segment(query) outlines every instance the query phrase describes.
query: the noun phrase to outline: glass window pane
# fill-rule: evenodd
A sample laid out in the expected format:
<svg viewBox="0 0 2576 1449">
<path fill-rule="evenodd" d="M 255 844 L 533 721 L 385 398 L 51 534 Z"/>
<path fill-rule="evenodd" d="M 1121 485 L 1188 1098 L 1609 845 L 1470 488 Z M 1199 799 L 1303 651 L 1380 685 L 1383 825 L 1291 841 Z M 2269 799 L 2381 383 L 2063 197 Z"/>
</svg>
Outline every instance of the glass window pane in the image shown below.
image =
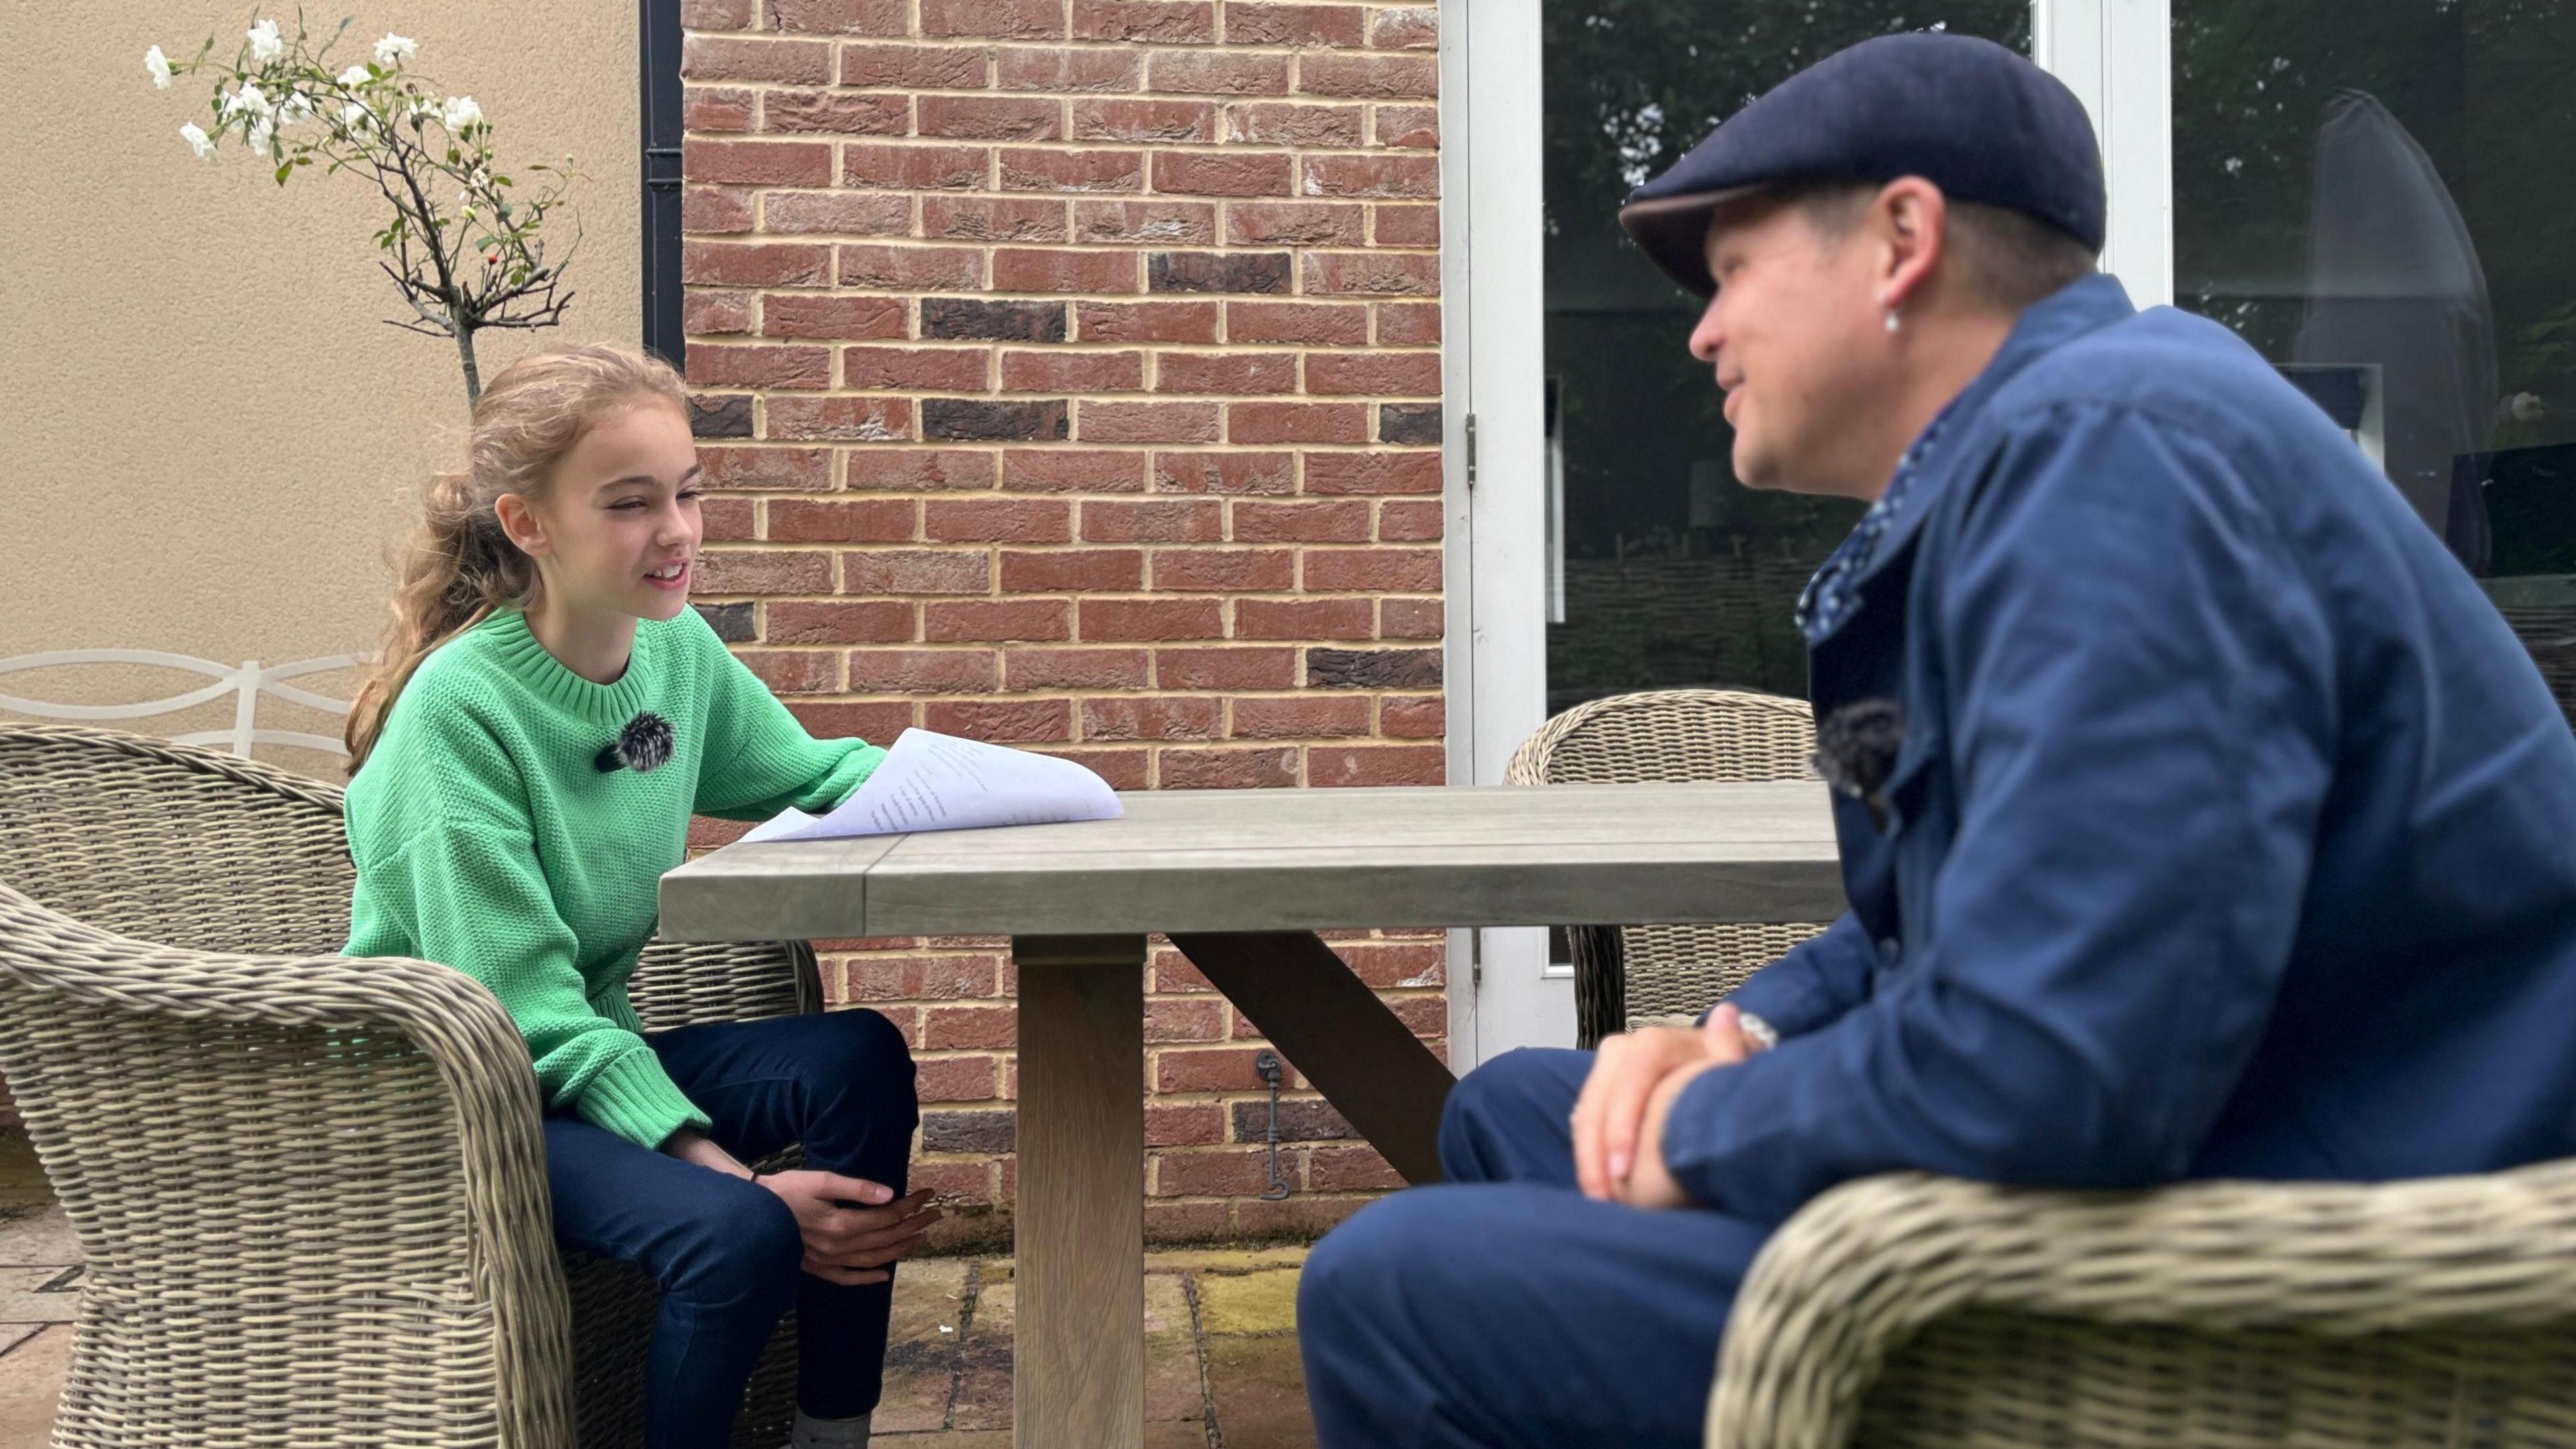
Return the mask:
<svg viewBox="0 0 2576 1449">
<path fill-rule="evenodd" d="M 2310 392 L 2374 456 L 2423 520 L 2485 584 L 2535 652 L 2565 705 L 2576 697 L 2576 407 L 2576 92 L 2565 81 L 2576 55 L 2576 8 L 2550 0 L 2172 0 L 2176 301 L 2233 327 Z"/>
<path fill-rule="evenodd" d="M 2029 0 L 1547 0 L 1543 8 L 1545 295 L 1551 485 L 1550 533 L 1563 565 L 1552 576 L 1547 659 L 1549 712 L 1598 696 L 1650 688 L 1714 685 L 1804 696 L 1806 657 L 1791 616 L 1803 584 L 1857 519 L 1861 504 L 1744 489 L 1731 475 L 1731 437 L 1710 372 L 1685 351 L 1698 300 L 1674 287 L 1623 237 L 1614 213 L 1630 188 L 1670 164 L 1742 104 L 1827 54 L 1879 34 L 1943 27 L 2029 49 Z"/>
</svg>

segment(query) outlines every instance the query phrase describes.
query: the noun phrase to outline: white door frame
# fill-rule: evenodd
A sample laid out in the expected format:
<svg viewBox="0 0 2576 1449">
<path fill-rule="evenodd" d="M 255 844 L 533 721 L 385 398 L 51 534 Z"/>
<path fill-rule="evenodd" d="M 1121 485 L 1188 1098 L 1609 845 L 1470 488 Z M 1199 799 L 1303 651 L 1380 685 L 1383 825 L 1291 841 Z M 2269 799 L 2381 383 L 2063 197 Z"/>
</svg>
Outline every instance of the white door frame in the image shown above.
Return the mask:
<svg viewBox="0 0 2576 1449">
<path fill-rule="evenodd" d="M 2109 205 L 2103 269 L 2120 279 L 2138 307 L 2171 304 L 2173 291 L 2173 213 L 2170 0 L 2035 0 L 2033 11 L 2033 59 L 2072 88 L 2092 118 L 2103 156 Z"/>
<path fill-rule="evenodd" d="M 1442 138 L 1445 438 L 1448 779 L 1456 784 L 1499 784 L 1514 749 L 1544 721 L 1546 568 L 1542 470 L 1544 350 L 1540 81 L 1540 0 L 1455 0 L 1442 8 Z M 1450 1061 L 1460 1071 L 1517 1045 L 1572 1042 L 1572 980 L 1546 978 L 1545 931 L 1522 929 L 1450 932 Z M 1527 240 L 1474 248 L 1474 238 Z"/>
<path fill-rule="evenodd" d="M 1457 784 L 1499 784 L 1512 753 L 1545 719 L 1546 529 L 1540 0 L 1451 0 L 1441 11 L 1446 632 L 1448 779 Z M 2169 303 L 2172 295 L 2170 0 L 2033 0 L 2034 56 L 2084 101 L 2103 149 L 2110 204 L 2105 264 L 2140 306 Z M 1543 930 L 1450 932 L 1449 1059 L 1461 1071 L 1517 1045 L 1571 1045 L 1574 1025 L 1571 973 L 1549 967 Z"/>
</svg>

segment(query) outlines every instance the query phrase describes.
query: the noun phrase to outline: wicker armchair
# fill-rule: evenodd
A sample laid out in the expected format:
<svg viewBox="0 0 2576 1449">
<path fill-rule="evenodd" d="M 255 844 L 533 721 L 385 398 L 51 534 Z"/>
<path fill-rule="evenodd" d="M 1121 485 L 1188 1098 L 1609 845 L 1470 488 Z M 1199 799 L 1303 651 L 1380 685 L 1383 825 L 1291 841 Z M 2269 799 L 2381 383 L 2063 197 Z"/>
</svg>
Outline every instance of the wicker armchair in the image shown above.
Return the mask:
<svg viewBox="0 0 2576 1449">
<path fill-rule="evenodd" d="M 2372 1185 L 2204 1183 L 2122 1195 L 2027 1191 L 1907 1174 L 1852 1182 L 1809 1203 L 1764 1247 L 1739 1295 L 1723 1345 L 1706 1428 L 1709 1449 L 1927 1449 L 2078 1446 L 2238 1449 L 2266 1446 L 2576 1445 L 2576 1161 L 2479 1176 Z"/>
<path fill-rule="evenodd" d="M 403 1445 L 604 1446 L 640 1443 L 643 1350 L 656 1300 L 650 1280 L 624 1264 L 555 1254 L 545 1185 L 539 1101 L 524 1046 L 499 1002 L 464 975 L 423 961 L 342 959 L 352 879 L 335 788 L 232 756 L 125 735 L 61 726 L 0 725 L 0 1063 L 90 1262 L 54 1443 L 61 1446 L 328 1443 Z M 638 1013 L 654 1028 L 820 1009 L 820 988 L 808 946 L 653 946 L 631 987 Z M 734 1443 L 768 1449 L 787 1439 L 795 1373 L 791 1317 L 756 1373 Z"/>
<path fill-rule="evenodd" d="M 1522 744 L 1507 768 L 1509 784 L 1765 781 L 1809 779 L 1814 731 L 1808 706 L 1800 701 L 1758 693 L 1689 689 L 1626 694 L 1591 701 L 1559 714 Z M 1755 970 L 1824 927 L 1820 924 L 1570 926 L 1580 1045 L 1587 1049 L 1636 1020 L 1701 1013 Z"/>
</svg>

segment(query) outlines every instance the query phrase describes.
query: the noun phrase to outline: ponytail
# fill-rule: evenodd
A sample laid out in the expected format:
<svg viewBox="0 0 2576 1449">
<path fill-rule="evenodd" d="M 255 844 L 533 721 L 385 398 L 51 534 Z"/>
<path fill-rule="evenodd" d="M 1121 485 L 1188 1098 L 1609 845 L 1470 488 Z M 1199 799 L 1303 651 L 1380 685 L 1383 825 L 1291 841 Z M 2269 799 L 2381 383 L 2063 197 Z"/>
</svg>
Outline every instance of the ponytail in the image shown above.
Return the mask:
<svg viewBox="0 0 2576 1449">
<path fill-rule="evenodd" d="M 539 583 L 534 560 L 508 539 L 494 506 L 505 493 L 541 501 L 559 461 L 602 416 L 635 401 L 656 398 L 685 407 L 685 387 L 668 363 L 630 348 L 597 344 L 535 354 L 503 369 L 484 390 L 474 408 L 466 471 L 436 474 L 424 489 L 423 523 L 400 564 L 390 626 L 376 666 L 354 701 L 345 732 L 351 776 L 364 765 L 404 687 L 427 656 L 501 607 L 526 607 Z"/>
</svg>

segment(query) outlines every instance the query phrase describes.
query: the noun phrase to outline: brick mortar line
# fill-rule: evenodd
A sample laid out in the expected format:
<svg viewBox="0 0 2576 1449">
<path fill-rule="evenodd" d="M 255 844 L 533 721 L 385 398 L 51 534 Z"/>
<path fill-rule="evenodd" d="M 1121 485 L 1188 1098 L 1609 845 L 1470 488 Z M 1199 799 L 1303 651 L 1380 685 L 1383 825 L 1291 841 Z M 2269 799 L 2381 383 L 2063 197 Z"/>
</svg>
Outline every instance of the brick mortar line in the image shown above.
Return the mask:
<svg viewBox="0 0 2576 1449">
<path fill-rule="evenodd" d="M 1445 393 L 1416 394 L 1275 392 L 1239 393 L 1133 391 L 1129 392 L 1079 391 L 1063 389 L 1012 390 L 992 389 L 980 393 L 889 388 L 804 388 L 764 385 L 758 389 L 764 395 L 802 399 L 898 397 L 920 401 L 1020 401 L 1039 403 L 1054 401 L 1129 404 L 1141 402 L 1244 404 L 1284 403 L 1363 406 L 1441 402 Z M 1271 444 L 1239 443 L 1208 445 L 1251 448 L 1361 446 L 1357 444 Z M 1071 438 L 1026 440 L 1031 444 L 1080 442 Z M 1129 447 L 1176 447 L 1188 444 L 1122 444 Z M 1429 446 L 1415 445 L 1415 451 L 1430 453 Z M 1241 352 L 1199 355 L 1242 356 Z M 747 346 L 796 344 L 738 344 Z"/>
<path fill-rule="evenodd" d="M 878 84 L 776 79 L 772 77 L 682 77 L 684 106 L 692 93 L 745 93 L 757 101 L 772 94 L 815 95 L 839 99 L 939 99 L 1077 102 L 1170 101 L 1218 106 L 1296 105 L 1367 110 L 1376 107 L 1424 108 L 1437 106 L 1438 95 L 1356 93 L 1306 90 L 1294 86 L 1284 91 L 1155 90 L 1148 88 L 1143 67 L 1135 89 L 1010 86 L 995 78 L 975 86 L 924 84 Z M 807 135 L 820 138 L 875 139 L 879 133 L 766 129 L 731 131 L 684 126 L 683 136 L 721 138 Z M 1430 53 L 1283 51 L 1277 48 L 1220 47 L 1197 54 L 1222 54 L 1229 58 L 1284 54 L 1431 59 Z M 1134 51 L 1138 42 L 1098 42 L 1087 45 L 1029 46 L 1033 50 L 1091 50 L 1102 55 Z M 1370 149 L 1430 153 L 1438 148 L 1371 142 Z M 869 43 L 879 48 L 925 49 L 922 44 L 889 38 Z M 882 139 L 981 139 L 970 137 L 936 138 L 909 131 L 882 134 Z"/>
<path fill-rule="evenodd" d="M 1061 50 L 1114 53 L 1144 49 L 1150 55 L 1256 57 L 1438 60 L 1438 46 L 1379 47 L 1373 44 L 1345 45 L 1217 38 L 1203 41 L 1164 40 L 1147 37 L 1085 37 L 1032 34 L 1014 35 L 928 34 L 916 29 L 901 35 L 844 31 L 726 30 L 683 28 L 683 39 L 762 40 L 778 46 L 833 47 L 836 75 L 840 50 L 850 47 L 891 47 L 936 48 L 960 51 L 985 49 L 988 65 L 1001 59 L 990 52 L 1004 47 L 1035 51 Z M 1334 7 L 1378 14 L 1396 10 L 1437 10 L 1435 6 L 1349 6 Z M 751 84 L 717 77 L 684 77 L 685 82 L 712 85 Z M 950 89 L 939 87 L 904 87 L 899 90 Z M 794 82 L 765 82 L 788 86 Z"/>
<path fill-rule="evenodd" d="M 1402 258 L 1437 258 L 1441 250 L 1433 245 L 1375 245 L 1366 242 L 1147 242 L 996 242 L 979 237 L 906 237 L 853 232 L 688 232 L 687 241 L 724 248 L 793 248 L 802 244 L 823 248 L 888 248 L 892 250 L 1026 250 L 1030 253 L 1076 253 L 1080 255 L 1117 255 L 1121 253 L 1205 253 L 1233 258 L 1248 255 L 1392 255 Z M 765 295 L 777 290 L 803 297 L 816 291 L 840 291 L 853 297 L 897 297 L 935 301 L 944 297 L 991 297 L 1049 302 L 1114 302 L 1122 297 L 1173 299 L 1241 297 L 1253 302 L 1284 297 L 1351 297 L 1362 302 L 1435 302 L 1437 291 L 1189 291 L 990 291 L 979 286 L 863 286 L 837 281 L 708 281 L 707 289 Z M 1370 201 L 1287 201 L 1318 206 L 1368 206 Z M 1401 201 L 1404 206 L 1432 206 L 1433 200 Z"/>
<path fill-rule="evenodd" d="M 1271 156 L 1372 159 L 1408 157 L 1437 158 L 1438 149 L 1365 143 L 1358 146 L 1297 145 L 1272 141 L 1204 141 L 1181 138 L 1126 140 L 1103 138 L 976 136 L 906 133 L 875 134 L 844 131 L 772 131 L 726 132 L 684 132 L 684 139 L 736 145 L 837 147 L 859 145 L 960 149 L 968 148 L 1049 149 L 1068 152 L 1158 152 L 1182 149 L 1247 158 Z M 836 184 L 829 187 L 800 187 L 778 182 L 726 182 L 698 179 L 687 184 L 704 186 L 745 186 L 785 191 L 983 195 L 969 189 Z M 1145 194 L 1194 199 L 1261 200 L 1276 194 L 1244 195 L 1229 193 L 1069 191 L 1001 191 L 1005 195 L 1125 196 Z M 1334 199 L 1329 196 L 1289 193 L 1293 199 Z M 1384 197 L 1388 200 L 1423 200 L 1428 198 Z M 1130 97 L 1134 99 L 1175 99 L 1166 97 Z"/>
<path fill-rule="evenodd" d="M 691 233 L 687 239 L 704 244 L 786 245 L 805 238 L 817 245 L 843 247 L 859 245 L 1069 251 L 1084 255 L 1105 255 L 1123 251 L 1258 256 L 1286 251 L 1296 255 L 1352 255 L 1439 256 L 1439 247 L 1431 245 L 1293 242 L 1176 242 L 1085 239 L 1025 241 L 908 236 L 888 234 L 775 232 L 757 231 L 733 233 Z M 1227 298 L 1259 300 L 1284 298 L 1300 294 L 1278 293 L 1189 291 L 1148 291 L 1135 293 L 1076 292 L 1033 294 L 1041 298 L 1100 301 L 1137 297 L 1148 299 Z M 837 284 L 710 284 L 701 284 L 708 290 L 806 295 L 825 290 L 869 296 L 892 290 Z M 1316 293 L 1314 298 L 1349 297 L 1359 300 L 1437 300 L 1438 293 Z M 914 289 L 901 293 L 905 298 L 985 295 L 974 289 Z M 1430 208 L 1432 200 L 1395 203 Z M 1311 204 L 1387 204 L 1326 201 Z M 690 334 L 716 336 L 740 334 Z"/>
<path fill-rule="evenodd" d="M 913 538 L 894 540 L 806 540 L 772 539 L 708 540 L 710 546 L 745 556 L 833 551 L 960 552 L 996 548 L 1052 556 L 1121 549 L 1150 553 L 1201 550 L 1235 551 L 1261 549 L 1276 551 L 1320 550 L 1332 554 L 1408 549 L 1434 552 L 1443 540 L 1384 539 L 1329 543 L 1282 539 L 1220 539 L 1174 542 L 1123 540 L 1062 540 L 1028 544 L 1009 540 L 945 541 Z M 1277 588 L 1233 586 L 1178 591 L 1143 587 L 1128 589 L 1051 587 L 1014 592 L 1011 597 L 1045 598 L 1197 596 L 1267 598 L 1308 594 L 1437 595 L 1443 589 L 1317 590 L 1296 586 Z M 1173 495 L 1123 495 L 1069 499 L 1053 494 L 971 493 L 947 496 L 986 501 L 1163 501 Z M 693 595 L 690 602 L 710 604 L 756 603 L 779 597 L 814 597 L 800 592 L 715 592 Z M 881 596 L 933 600 L 978 596 L 897 589 Z M 900 495 L 882 499 L 872 494 L 859 497 L 858 503 L 902 500 Z M 1434 502 L 1429 494 L 1390 500 Z M 814 502 L 853 495 L 811 495 Z"/>
<path fill-rule="evenodd" d="M 1092 339 L 1054 343 L 1016 338 L 841 337 L 806 334 L 736 333 L 696 333 L 687 339 L 722 346 L 875 348 L 952 353 L 965 356 L 1009 350 L 1016 356 L 1106 356 L 1129 352 L 1213 358 L 1239 357 L 1249 352 L 1272 356 L 1321 357 L 1330 360 L 1358 357 L 1439 357 L 1441 348 L 1430 343 L 1324 344 L 1305 342 L 1257 342 L 1219 343 Z M 1121 298 L 1140 297 L 1147 301 L 1199 299 L 1260 299 L 1286 294 L 1227 294 L 1164 292 L 1139 294 L 1053 294 L 1058 301 L 1119 304 Z M 1393 305 L 1436 303 L 1437 298 L 1411 294 L 1366 294 L 1361 300 L 1340 305 L 1359 307 L 1393 299 Z M 864 392 L 888 389 L 784 389 L 759 384 L 757 391 Z M 692 390 L 715 394 L 748 386 L 740 384 L 698 384 Z M 1273 394 L 1191 394 L 1226 399 L 1260 399 Z M 1072 397 L 1100 396 L 1100 391 L 1057 389 L 1053 395 Z M 1381 394 L 1318 394 L 1358 401 Z M 983 440 L 987 447 L 1014 446 L 1019 440 Z M 703 439 L 712 444 L 766 440 Z M 984 294 L 960 292 L 940 295 L 975 298 Z M 953 389 L 918 394 L 938 397 Z M 875 295 L 850 288 L 849 295 Z M 1288 305 L 1336 305 L 1320 302 Z"/>
</svg>

